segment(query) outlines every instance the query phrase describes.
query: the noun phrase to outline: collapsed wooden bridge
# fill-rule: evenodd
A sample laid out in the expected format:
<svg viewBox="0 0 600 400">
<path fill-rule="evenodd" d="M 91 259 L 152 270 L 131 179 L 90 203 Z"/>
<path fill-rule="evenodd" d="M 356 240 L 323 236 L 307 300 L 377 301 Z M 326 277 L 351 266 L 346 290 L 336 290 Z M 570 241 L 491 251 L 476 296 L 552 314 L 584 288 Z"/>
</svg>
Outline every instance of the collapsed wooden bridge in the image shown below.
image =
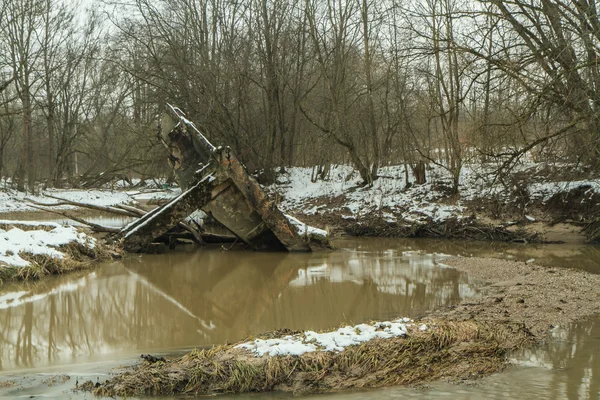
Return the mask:
<svg viewBox="0 0 600 400">
<path fill-rule="evenodd" d="M 114 236 L 112 240 L 121 240 L 126 251 L 135 252 L 144 252 L 152 242 L 174 228 L 194 212 L 200 209 L 209 214 L 241 240 L 253 249 L 266 249 L 288 251 L 311 251 L 310 239 L 307 234 L 302 235 L 290 221 L 267 196 L 253 177 L 248 174 L 244 167 L 232 153 L 229 147 L 214 147 L 177 107 L 169 106 L 160 123 L 160 139 L 169 151 L 169 160 L 175 172 L 182 190 L 181 194 L 164 205 L 149 212 L 127 226 Z"/>
</svg>

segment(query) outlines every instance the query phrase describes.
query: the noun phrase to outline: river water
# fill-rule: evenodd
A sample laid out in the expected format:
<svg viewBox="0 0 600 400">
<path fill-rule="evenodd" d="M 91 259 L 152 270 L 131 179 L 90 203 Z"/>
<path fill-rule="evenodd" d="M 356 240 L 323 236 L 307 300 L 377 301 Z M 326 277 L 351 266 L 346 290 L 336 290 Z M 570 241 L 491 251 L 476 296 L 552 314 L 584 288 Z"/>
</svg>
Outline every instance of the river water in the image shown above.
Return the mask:
<svg viewBox="0 0 600 400">
<path fill-rule="evenodd" d="M 134 362 L 141 353 L 176 354 L 192 348 L 237 341 L 249 335 L 282 328 L 321 330 L 349 323 L 418 316 L 433 308 L 454 303 L 477 294 L 478 284 L 465 275 L 442 265 L 447 255 L 488 256 L 536 261 L 547 265 L 582 268 L 595 273 L 600 273 L 600 248 L 591 246 L 532 246 L 429 240 L 369 239 L 345 239 L 336 242 L 337 250 L 307 254 L 251 252 L 217 246 L 204 248 L 186 247 L 161 255 L 138 255 L 104 265 L 92 271 L 55 278 L 32 284 L 4 285 L 0 290 L 0 396 L 49 395 L 61 397 L 84 396 L 66 392 L 75 385 L 73 380 L 104 376 L 115 366 Z M 600 319 L 593 319 L 555 332 L 556 338 L 544 347 L 513 356 L 517 366 L 472 386 L 439 383 L 425 389 L 394 388 L 374 391 L 345 393 L 326 396 L 342 400 L 367 397 L 384 399 L 417 397 L 426 398 L 600 398 Z M 47 377 L 60 372 L 73 378 L 48 387 Z M 285 394 L 234 396 L 240 398 L 281 398 Z M 2 382 L 17 378 L 17 383 L 3 388 Z"/>
</svg>

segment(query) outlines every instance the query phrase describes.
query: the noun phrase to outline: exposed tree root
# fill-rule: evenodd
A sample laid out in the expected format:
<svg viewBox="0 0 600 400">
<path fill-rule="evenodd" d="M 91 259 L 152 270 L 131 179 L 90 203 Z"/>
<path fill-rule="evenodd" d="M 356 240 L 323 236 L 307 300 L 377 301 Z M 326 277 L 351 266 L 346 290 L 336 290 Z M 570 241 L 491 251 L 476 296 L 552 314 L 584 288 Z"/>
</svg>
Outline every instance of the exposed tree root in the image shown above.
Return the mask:
<svg viewBox="0 0 600 400">
<path fill-rule="evenodd" d="M 432 221 L 408 223 L 396 222 L 388 222 L 381 218 L 376 217 L 364 219 L 359 222 L 349 223 L 344 229 L 346 233 L 352 236 L 406 237 L 411 238 L 434 238 L 501 241 L 508 242 L 542 242 L 542 239 L 538 233 L 521 230 L 511 230 L 501 225 L 492 225 L 479 222 L 472 218 L 451 218 L 440 222 Z"/>
</svg>

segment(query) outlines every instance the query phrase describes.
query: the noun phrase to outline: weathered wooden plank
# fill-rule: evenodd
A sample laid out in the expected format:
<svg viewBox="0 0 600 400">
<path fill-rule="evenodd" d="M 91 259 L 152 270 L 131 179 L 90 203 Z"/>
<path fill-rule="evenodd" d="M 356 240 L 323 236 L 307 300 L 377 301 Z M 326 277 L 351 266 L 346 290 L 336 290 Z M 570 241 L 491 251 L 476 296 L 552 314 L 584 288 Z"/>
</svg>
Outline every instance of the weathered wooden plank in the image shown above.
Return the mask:
<svg viewBox="0 0 600 400">
<path fill-rule="evenodd" d="M 124 228 L 116 238 L 122 240 L 125 250 L 132 252 L 136 252 L 143 251 L 152 241 L 171 229 L 199 208 L 211 201 L 213 188 L 218 183 L 211 173 L 198 182 L 193 186 L 163 206 L 153 210 Z"/>
<path fill-rule="evenodd" d="M 160 137 L 163 143 L 170 153 L 169 158 L 184 193 L 158 209 L 152 211 L 128 226 L 119 235 L 127 251 L 139 251 L 145 248 L 154 240 L 172 228 L 197 209 L 202 209 L 210 214 L 244 242 L 255 249 L 266 249 L 296 251 L 311 251 L 308 241 L 299 235 L 295 228 L 264 192 L 260 186 L 228 148 L 215 148 L 177 108 L 169 106 L 168 111 L 162 118 Z"/>
<path fill-rule="evenodd" d="M 191 121 L 187 120 L 182 111 L 175 107 L 168 105 L 166 114 L 164 112 L 161 120 L 159 137 L 162 142 L 169 152 L 169 161 L 177 177 L 178 182 L 183 191 L 192 186 L 198 179 L 196 171 L 211 163 L 213 159 L 212 154 L 215 148 L 200 132 Z"/>
<path fill-rule="evenodd" d="M 262 231 L 270 231 L 285 248 L 289 251 L 311 251 L 309 243 L 302 238 L 288 220 L 278 208 L 275 203 L 270 200 L 257 182 L 251 175 L 247 173 L 244 167 L 231 152 L 229 148 L 215 149 L 214 156 L 220 165 L 214 173 L 223 181 L 226 177 L 231 180 L 239 192 L 240 196 L 244 198 L 248 205 L 263 223 Z M 237 233 L 229 227 L 228 228 L 237 234 Z"/>
</svg>

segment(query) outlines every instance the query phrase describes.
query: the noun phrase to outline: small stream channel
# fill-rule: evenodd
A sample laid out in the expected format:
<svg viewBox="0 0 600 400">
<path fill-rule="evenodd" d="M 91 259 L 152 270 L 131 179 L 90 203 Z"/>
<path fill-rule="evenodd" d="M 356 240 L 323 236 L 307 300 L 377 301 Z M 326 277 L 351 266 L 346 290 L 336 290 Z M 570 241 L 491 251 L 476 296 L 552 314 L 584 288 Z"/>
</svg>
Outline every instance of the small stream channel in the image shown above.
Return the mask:
<svg viewBox="0 0 600 400">
<path fill-rule="evenodd" d="M 431 240 L 373 239 L 343 239 L 336 241 L 336 251 L 301 254 L 249 252 L 235 248 L 226 251 L 219 246 L 203 248 L 187 247 L 161 255 L 132 255 L 121 261 L 109 263 L 89 272 L 48 279 L 38 283 L 5 285 L 0 290 L 0 397 L 47 395 L 84 398 L 83 394 L 68 393 L 77 381 L 104 379 L 111 368 L 133 362 L 143 353 L 177 354 L 191 348 L 237 341 L 249 335 L 282 328 L 319 330 L 369 320 L 385 320 L 401 316 L 416 317 L 440 305 L 448 305 L 477 294 L 478 284 L 464 274 L 443 266 L 443 260 L 449 255 L 498 257 L 537 261 L 546 265 L 580 268 L 600 274 L 600 247 L 563 245 L 531 246 Z M 597 399 L 600 391 L 600 319 L 596 318 L 555 332 L 556 338 L 546 346 L 514 356 L 517 365 L 474 386 L 437 384 L 425 390 L 398 388 L 327 395 L 341 400 L 367 397 L 377 399 L 410 398 L 582 398 Z M 226 398 L 288 398 L 280 393 Z M 71 380 L 47 382 L 56 373 L 68 374 Z M 14 379 L 15 385 L 1 384 Z"/>
</svg>

